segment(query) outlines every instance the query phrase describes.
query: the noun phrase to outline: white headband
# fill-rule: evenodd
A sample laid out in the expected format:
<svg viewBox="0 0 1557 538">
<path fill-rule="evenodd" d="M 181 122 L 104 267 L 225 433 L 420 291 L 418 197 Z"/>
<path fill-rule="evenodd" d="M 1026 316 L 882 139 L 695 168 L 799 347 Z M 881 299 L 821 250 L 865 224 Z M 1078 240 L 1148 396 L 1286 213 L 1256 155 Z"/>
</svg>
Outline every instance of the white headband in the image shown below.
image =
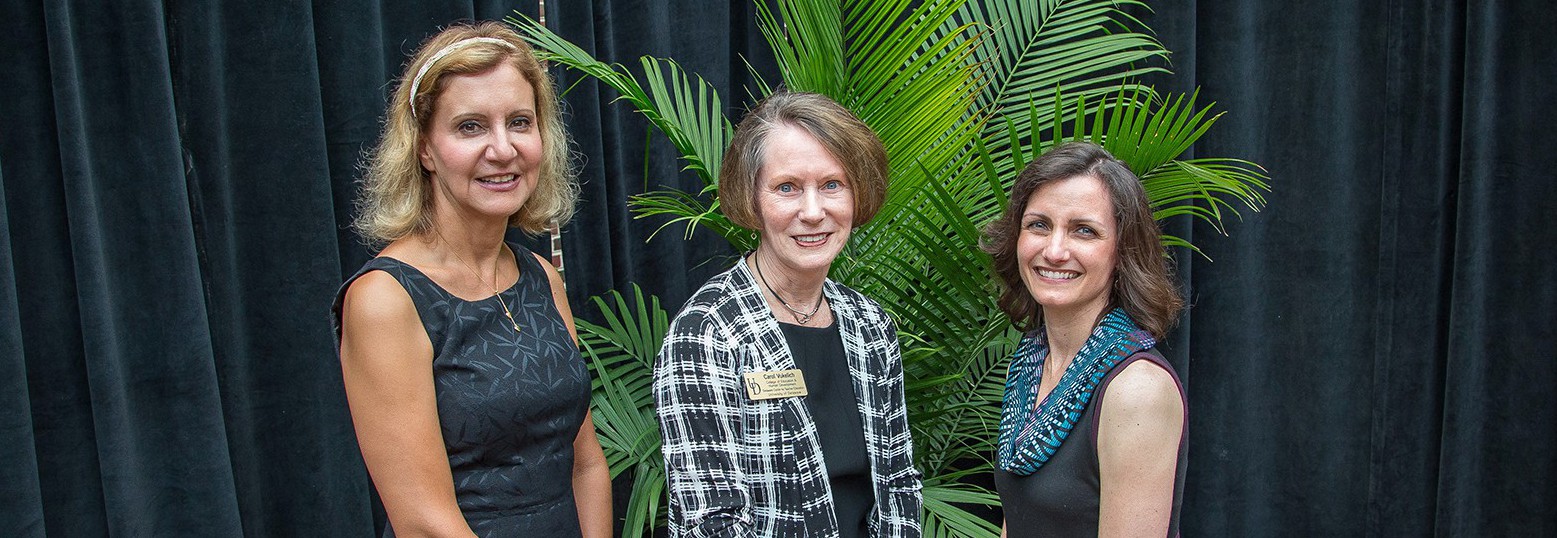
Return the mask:
<svg viewBox="0 0 1557 538">
<path fill-rule="evenodd" d="M 414 78 L 410 89 L 409 104 L 413 118 L 416 117 L 415 100 L 421 80 L 432 65 L 455 51 L 477 43 L 486 43 L 500 45 L 512 49 L 518 49 L 512 43 L 498 38 L 490 37 L 472 37 L 455 42 L 440 50 L 423 63 Z"/>
</svg>

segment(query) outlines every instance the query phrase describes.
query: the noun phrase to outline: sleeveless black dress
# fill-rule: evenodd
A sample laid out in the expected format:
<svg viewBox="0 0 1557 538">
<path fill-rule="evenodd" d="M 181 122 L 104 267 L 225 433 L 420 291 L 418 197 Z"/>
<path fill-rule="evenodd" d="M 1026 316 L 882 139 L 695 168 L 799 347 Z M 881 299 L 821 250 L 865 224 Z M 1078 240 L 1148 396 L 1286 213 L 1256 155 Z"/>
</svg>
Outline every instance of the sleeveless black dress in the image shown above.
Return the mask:
<svg viewBox="0 0 1557 538">
<path fill-rule="evenodd" d="M 587 410 L 590 394 L 590 379 L 582 359 L 552 299 L 549 281 L 540 263 L 524 249 L 511 247 L 517 258 L 520 276 L 513 287 L 500 292 L 522 330 L 516 334 L 496 296 L 472 302 L 453 296 L 411 265 L 389 257 L 374 258 L 339 288 L 333 309 L 337 339 L 340 334 L 341 307 L 346 289 L 361 275 L 378 270 L 392 275 L 409 293 L 433 347 L 433 371 L 439 420 L 461 512 L 478 536 L 531 538 L 577 536 L 581 534 L 572 486 L 573 443 Z M 386 527 L 385 536 L 394 536 L 393 530 Z"/>
<path fill-rule="evenodd" d="M 1181 398 L 1185 396 L 1183 384 L 1170 364 L 1153 348 L 1136 353 L 1115 365 L 1098 385 L 1071 433 L 1047 462 L 1030 476 L 1020 476 L 996 467 L 995 482 L 1003 506 L 1008 536 L 1012 538 L 1097 536 L 1100 517 L 1101 479 L 1097 444 L 1101 403 L 1113 379 L 1129 365 L 1138 360 L 1149 361 L 1167 370 L 1172 376 Z M 1178 449 L 1172 507 L 1167 537 L 1178 537 L 1186 473 L 1188 431 L 1187 404 Z"/>
</svg>

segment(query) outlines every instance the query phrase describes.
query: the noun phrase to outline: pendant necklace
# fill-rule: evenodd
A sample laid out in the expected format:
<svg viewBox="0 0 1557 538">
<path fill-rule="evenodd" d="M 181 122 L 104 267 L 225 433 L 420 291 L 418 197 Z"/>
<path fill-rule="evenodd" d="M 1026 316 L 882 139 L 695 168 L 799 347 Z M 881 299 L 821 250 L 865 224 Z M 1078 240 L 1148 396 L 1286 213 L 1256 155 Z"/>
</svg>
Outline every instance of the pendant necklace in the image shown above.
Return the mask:
<svg viewBox="0 0 1557 538">
<path fill-rule="evenodd" d="M 508 320 L 515 331 L 516 335 L 521 333 L 521 330 L 510 310 L 501 296 L 501 292 L 496 289 L 495 282 L 496 279 L 494 277 L 494 293 L 498 300 Z"/>
<path fill-rule="evenodd" d="M 760 266 L 757 255 L 754 253 L 752 257 L 753 265 L 756 268 L 759 278 L 764 286 L 781 304 L 786 309 L 794 316 L 796 321 L 802 325 L 807 325 L 812 318 L 818 313 L 823 301 L 823 294 L 819 294 L 818 298 L 814 306 L 810 312 L 803 312 L 788 304 L 769 284 L 766 280 Z"/>
<path fill-rule="evenodd" d="M 494 265 L 494 274 L 491 287 L 494 295 L 498 300 L 505 316 L 508 320 L 515 331 L 516 335 L 521 333 L 521 328 L 517 323 L 511 311 L 502 297 L 501 291 L 497 289 L 497 279 L 501 261 L 503 247 L 500 246 L 499 254 Z M 486 284 L 479 273 L 473 266 L 457 255 L 453 256 L 472 273 L 476 278 L 478 283 Z M 449 244 L 447 240 L 442 238 L 441 233 L 434 230 L 445 243 Z"/>
</svg>

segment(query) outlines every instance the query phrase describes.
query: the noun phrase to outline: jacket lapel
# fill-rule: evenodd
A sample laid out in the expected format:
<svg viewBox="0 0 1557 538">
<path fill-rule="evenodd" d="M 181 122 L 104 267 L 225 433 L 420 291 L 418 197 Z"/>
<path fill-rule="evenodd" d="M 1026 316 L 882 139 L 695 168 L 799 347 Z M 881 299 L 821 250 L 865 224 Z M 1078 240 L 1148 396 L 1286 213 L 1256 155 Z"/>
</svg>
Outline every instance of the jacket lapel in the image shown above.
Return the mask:
<svg viewBox="0 0 1557 538">
<path fill-rule="evenodd" d="M 857 304 L 829 279 L 823 286 L 840 329 L 855 395 L 856 410 L 860 415 L 876 501 L 875 506 L 878 520 L 885 515 L 882 511 L 886 501 L 882 485 L 886 483 L 885 426 L 876 419 L 882 414 L 869 412 L 880 404 L 876 387 L 879 374 L 868 351 L 868 344 L 885 337 L 874 327 L 863 324 L 863 306 Z"/>
<path fill-rule="evenodd" d="M 761 371 L 777 371 L 797 368 L 796 364 L 776 320 L 770 311 L 744 256 L 737 266 L 732 282 L 736 287 L 736 295 L 743 323 L 736 325 L 750 328 L 749 340 L 738 344 L 755 346 Z"/>
</svg>

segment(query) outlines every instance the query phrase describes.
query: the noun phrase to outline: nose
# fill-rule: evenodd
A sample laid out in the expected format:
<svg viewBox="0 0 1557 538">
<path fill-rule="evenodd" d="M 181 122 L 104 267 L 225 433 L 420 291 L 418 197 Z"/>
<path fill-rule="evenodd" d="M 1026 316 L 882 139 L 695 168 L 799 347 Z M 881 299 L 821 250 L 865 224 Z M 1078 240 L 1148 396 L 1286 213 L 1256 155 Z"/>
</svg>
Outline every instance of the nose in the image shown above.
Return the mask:
<svg viewBox="0 0 1557 538">
<path fill-rule="evenodd" d="M 799 218 L 805 222 L 817 222 L 823 219 L 825 213 L 821 198 L 821 194 L 818 190 L 807 188 L 801 197 L 800 204 Z"/>
<path fill-rule="evenodd" d="M 493 129 L 486 151 L 486 157 L 490 160 L 496 162 L 505 162 L 513 159 L 519 154 L 516 145 L 518 136 L 503 129 Z"/>
<path fill-rule="evenodd" d="M 1046 241 L 1042 253 L 1045 261 L 1055 265 L 1068 261 L 1069 257 L 1068 246 L 1065 241 L 1065 234 L 1061 233 L 1052 233 L 1043 239 Z"/>
</svg>

